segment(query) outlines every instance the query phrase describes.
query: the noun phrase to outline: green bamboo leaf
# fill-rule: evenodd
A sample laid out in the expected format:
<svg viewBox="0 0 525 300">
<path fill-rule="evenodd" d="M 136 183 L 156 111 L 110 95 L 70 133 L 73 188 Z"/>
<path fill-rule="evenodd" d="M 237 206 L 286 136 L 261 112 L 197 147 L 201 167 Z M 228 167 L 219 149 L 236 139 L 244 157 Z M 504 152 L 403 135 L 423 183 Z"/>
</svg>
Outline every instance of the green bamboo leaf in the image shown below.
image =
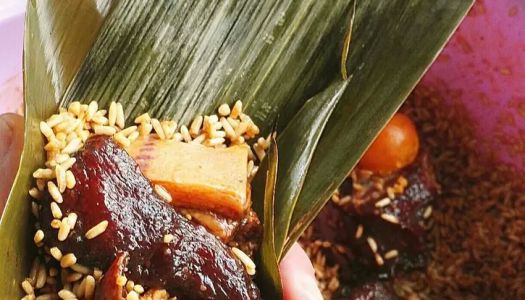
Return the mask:
<svg viewBox="0 0 525 300">
<path fill-rule="evenodd" d="M 395 112 L 430 65 L 473 3 L 471 0 L 443 1 L 409 0 L 397 1 L 358 1 L 348 65 L 353 78 L 341 100 L 333 113 L 316 150 L 305 182 L 292 217 L 291 230 L 286 249 L 293 244 L 315 217 L 335 190 L 354 166 L 373 139 Z"/>
<path fill-rule="evenodd" d="M 24 39 L 24 79 L 25 121 L 24 146 L 19 169 L 0 222 L 0 246 L 2 259 L 0 261 L 0 282 L 3 286 L 1 299 L 21 299 L 20 283 L 26 276 L 35 252 L 31 239 L 34 233 L 30 205 L 28 191 L 33 183 L 32 173 L 45 160 L 43 148 L 44 144 L 39 129 L 39 122 L 56 111 L 58 100 L 73 77 L 92 44 L 105 16 L 112 9 L 111 1 L 28 1 L 26 16 L 26 33 Z"/>
<path fill-rule="evenodd" d="M 279 271 L 278 260 L 275 249 L 275 203 L 275 189 L 277 180 L 278 166 L 279 161 L 277 144 L 273 135 L 272 135 L 270 148 L 267 156 L 260 167 L 261 169 L 254 180 L 254 199 L 253 210 L 260 216 L 262 216 L 263 230 L 263 239 L 260 250 L 258 254 L 258 268 L 257 283 L 260 288 L 262 295 L 265 299 L 282 299 L 282 290 Z"/>
<path fill-rule="evenodd" d="M 33 0 L 28 2 L 26 21 L 26 33 L 32 34 L 26 37 L 24 58 L 31 60 L 25 63 L 25 74 L 32 78 L 25 78 L 39 83 L 30 85 L 30 91 L 39 89 L 45 101 L 52 99 L 57 102 L 63 94 L 73 77 L 77 72 L 86 55 L 93 43 L 106 16 L 111 12 L 115 1 L 111 0 L 95 1 L 97 0 L 77 1 L 41 1 Z M 28 103 L 39 102 L 38 98 L 29 98 Z M 51 90 L 54 95 L 47 95 Z"/>
<path fill-rule="evenodd" d="M 329 4 L 318 0 L 296 1 L 289 0 L 283 1 L 216 1 L 121 1 L 102 30 L 94 46 L 66 94 L 63 103 L 75 100 L 96 100 L 103 106 L 114 100 L 121 101 L 131 117 L 148 110 L 154 116 L 172 118 L 181 123 L 188 123 L 195 115 L 211 112 L 223 102 L 231 103 L 239 99 L 243 101 L 245 107 L 264 132 L 268 132 L 277 113 L 284 120 L 290 119 L 308 98 L 325 87 L 331 79 L 336 77 L 337 57 L 351 5 L 351 0 L 333 1 Z"/>
<path fill-rule="evenodd" d="M 308 100 L 297 114 L 288 124 L 286 128 L 282 133 L 278 135 L 278 145 L 282 154 L 279 167 L 278 180 L 276 188 L 275 214 L 276 224 L 275 241 L 276 257 L 280 259 L 288 231 L 291 219 L 299 194 L 303 186 L 310 164 L 313 155 L 320 137 L 333 110 L 343 94 L 349 81 L 341 81 L 335 83 L 321 93 Z"/>
</svg>

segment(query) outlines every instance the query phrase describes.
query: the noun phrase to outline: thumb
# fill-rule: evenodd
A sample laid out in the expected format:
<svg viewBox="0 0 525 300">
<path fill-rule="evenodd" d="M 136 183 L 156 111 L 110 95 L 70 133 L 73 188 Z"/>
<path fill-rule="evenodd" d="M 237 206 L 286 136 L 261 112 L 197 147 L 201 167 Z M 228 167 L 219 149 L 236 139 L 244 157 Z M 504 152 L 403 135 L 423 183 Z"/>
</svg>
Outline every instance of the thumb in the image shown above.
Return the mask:
<svg viewBox="0 0 525 300">
<path fill-rule="evenodd" d="M 323 299 L 317 284 L 314 273 L 314 269 L 308 257 L 302 248 L 296 243 L 291 247 L 289 251 L 283 259 L 280 264 L 281 279 L 283 285 L 284 299 L 289 300 L 321 300 Z"/>
<path fill-rule="evenodd" d="M 0 170 L 2 173 L 2 180 L 0 180 L 0 216 L 3 209 L 9 193 L 18 168 L 21 153 L 23 145 L 23 119 L 21 116 L 10 113 L 1 115 L 0 116 Z"/>
</svg>

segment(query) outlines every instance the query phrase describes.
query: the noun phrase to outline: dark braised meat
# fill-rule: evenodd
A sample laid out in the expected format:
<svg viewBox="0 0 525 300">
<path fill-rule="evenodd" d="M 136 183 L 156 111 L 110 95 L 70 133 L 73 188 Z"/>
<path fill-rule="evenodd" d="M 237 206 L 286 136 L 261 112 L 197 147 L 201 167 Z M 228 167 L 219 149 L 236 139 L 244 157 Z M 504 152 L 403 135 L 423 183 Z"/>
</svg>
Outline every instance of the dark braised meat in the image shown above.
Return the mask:
<svg viewBox="0 0 525 300">
<path fill-rule="evenodd" d="M 178 211 L 194 222 L 199 224 L 203 226 L 210 232 L 221 239 L 222 241 L 226 243 L 230 241 L 234 232 L 238 228 L 239 224 L 239 220 L 233 220 L 229 218 L 210 211 L 206 211 L 194 209 L 181 208 L 177 208 Z"/>
<path fill-rule="evenodd" d="M 142 175 L 133 159 L 108 137 L 94 136 L 87 141 L 83 150 L 76 155 L 77 160 L 71 169 L 76 179 L 76 186 L 63 194 L 64 201 L 60 206 L 65 215 L 71 212 L 78 214 L 78 219 L 74 228 L 64 242 L 57 241 L 57 230 L 50 227 L 50 223 L 53 217 L 49 208 L 50 196 L 45 201 L 41 215 L 41 222 L 45 235 L 45 244 L 50 247 L 56 246 L 64 253 L 74 253 L 79 263 L 90 266 L 95 266 L 106 270 L 120 253 L 128 253 L 129 259 L 125 273 L 127 278 L 150 288 L 165 288 L 171 295 L 184 299 L 260 299 L 258 290 L 241 264 L 232 257 L 232 253 L 226 245 L 200 225 L 190 222 L 155 194 L 149 181 Z M 84 236 L 88 230 L 103 220 L 109 221 L 109 225 L 103 233 L 93 239 L 88 239 Z M 173 235 L 173 240 L 168 244 L 162 240 L 167 233 Z"/>
<path fill-rule="evenodd" d="M 341 265 L 340 281 L 359 285 L 368 278 L 387 278 L 394 275 L 396 271 L 408 270 L 425 266 L 425 254 L 428 246 L 424 237 L 431 211 L 431 206 L 439 191 L 439 187 L 434 178 L 434 173 L 426 155 L 422 154 L 413 165 L 397 173 L 384 177 L 362 174 L 358 171 L 341 186 L 337 200 L 329 202 L 315 221 L 313 227 L 313 239 L 325 240 L 340 246 L 326 250 L 329 263 Z"/>
<path fill-rule="evenodd" d="M 259 243 L 262 237 L 262 227 L 259 219 L 254 211 L 250 210 L 246 216 L 246 217 L 241 220 L 232 237 L 232 241 L 227 244 L 234 246 L 240 249 L 245 253 L 253 257 L 259 246 Z"/>
<path fill-rule="evenodd" d="M 200 210 L 192 209 L 178 209 L 182 214 L 191 216 L 192 221 L 204 226 L 208 230 L 227 244 L 238 248 L 251 257 L 252 257 L 258 248 L 262 235 L 262 226 L 255 212 L 251 208 L 247 211 L 245 216 L 240 220 L 233 220 L 212 212 L 204 212 Z"/>
</svg>

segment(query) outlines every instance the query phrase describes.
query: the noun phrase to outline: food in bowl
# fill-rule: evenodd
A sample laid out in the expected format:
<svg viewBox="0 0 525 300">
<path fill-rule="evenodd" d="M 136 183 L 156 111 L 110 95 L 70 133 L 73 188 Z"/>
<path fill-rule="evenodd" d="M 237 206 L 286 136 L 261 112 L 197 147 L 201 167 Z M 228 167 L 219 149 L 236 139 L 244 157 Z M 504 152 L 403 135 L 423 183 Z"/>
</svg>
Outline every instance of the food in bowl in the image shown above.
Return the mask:
<svg viewBox="0 0 525 300">
<path fill-rule="evenodd" d="M 324 296 L 328 299 L 459 299 L 469 298 L 488 299 L 520 299 L 524 297 L 523 276 L 525 258 L 523 247 L 525 210 L 521 180 L 512 168 L 480 154 L 473 130 L 463 117 L 465 113 L 460 106 L 447 106 L 437 94 L 424 86 L 419 86 L 400 110 L 413 121 L 417 130 L 420 147 L 417 159 L 405 167 L 387 174 L 365 170 L 361 164 L 351 173 L 304 235 L 301 241 L 312 261 Z M 381 215 L 385 208 L 397 214 L 382 220 Z M 404 221 L 407 216 L 413 216 L 416 226 L 412 227 Z M 408 209 L 408 214 L 401 213 L 414 205 L 417 209 Z M 358 210 L 362 205 L 367 210 Z"/>
</svg>

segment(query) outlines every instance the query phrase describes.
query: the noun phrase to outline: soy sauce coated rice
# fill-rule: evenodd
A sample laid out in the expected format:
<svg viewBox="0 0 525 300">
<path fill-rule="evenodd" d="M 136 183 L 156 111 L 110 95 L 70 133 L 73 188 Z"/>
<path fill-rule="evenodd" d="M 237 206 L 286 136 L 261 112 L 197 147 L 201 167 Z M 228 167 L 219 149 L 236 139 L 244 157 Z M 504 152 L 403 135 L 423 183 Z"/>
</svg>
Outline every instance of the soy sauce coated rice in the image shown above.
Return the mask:
<svg viewBox="0 0 525 300">
<path fill-rule="evenodd" d="M 428 234 L 429 241 L 433 246 L 430 260 L 426 270 L 398 275 L 394 282 L 395 291 L 400 296 L 411 299 L 525 299 L 525 254 L 523 241 L 525 241 L 525 195 L 521 186 L 521 177 L 509 167 L 501 164 L 495 163 L 493 159 L 478 154 L 478 144 L 474 138 L 473 129 L 465 119 L 466 114 L 460 106 L 444 106 L 439 96 L 433 91 L 424 87 L 419 87 L 401 109 L 416 122 L 423 146 L 430 153 L 438 180 L 442 187 L 442 195 L 434 209 L 428 215 L 434 224 Z M 329 299 L 339 286 L 339 266 L 327 265 L 321 250 L 326 246 L 326 241 L 312 241 L 309 237 L 311 230 L 307 231 L 302 241 L 313 263 L 324 297 Z"/>
</svg>

